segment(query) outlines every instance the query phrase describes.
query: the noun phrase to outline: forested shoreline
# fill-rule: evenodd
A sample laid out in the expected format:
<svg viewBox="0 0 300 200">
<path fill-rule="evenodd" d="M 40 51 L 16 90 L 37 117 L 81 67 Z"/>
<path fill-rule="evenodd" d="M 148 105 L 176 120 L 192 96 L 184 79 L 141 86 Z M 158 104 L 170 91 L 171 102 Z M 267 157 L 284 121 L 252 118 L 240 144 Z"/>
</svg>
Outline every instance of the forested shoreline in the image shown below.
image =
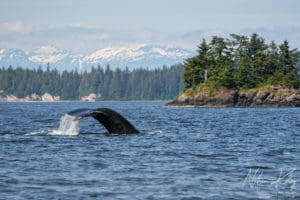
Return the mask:
<svg viewBox="0 0 300 200">
<path fill-rule="evenodd" d="M 300 84 L 299 77 L 299 66 L 300 52 L 296 49 L 291 49 L 287 40 L 278 45 L 273 41 L 269 44 L 265 42 L 265 39 L 254 33 L 250 37 L 242 35 L 232 34 L 230 38 L 225 38 L 214 36 L 209 43 L 203 39 L 202 43 L 198 46 L 198 54 L 185 60 L 184 67 L 185 71 L 183 75 L 183 80 L 186 84 L 186 87 L 176 100 L 166 104 L 169 106 L 190 106 L 213 107 L 300 107 L 300 93 L 299 88 Z"/>
<path fill-rule="evenodd" d="M 83 96 L 93 93 L 97 94 L 99 100 L 165 100 L 175 98 L 183 87 L 181 80 L 183 69 L 181 65 L 176 65 L 168 67 L 165 66 L 158 69 L 137 69 L 129 70 L 128 68 L 124 69 L 119 68 L 112 70 L 109 65 L 104 68 L 99 65 L 96 67 L 92 67 L 90 72 L 85 71 L 81 73 L 73 70 L 71 71 L 65 71 L 61 73 L 55 69 L 51 70 L 49 65 L 45 71 L 40 67 L 37 69 L 25 69 L 20 67 L 16 68 L 11 67 L 5 68 L 4 67 L 0 68 L 0 95 L 14 95 L 21 98 L 34 93 L 38 95 L 49 93 L 52 95 L 59 96 L 61 100 L 78 100 Z"/>
</svg>

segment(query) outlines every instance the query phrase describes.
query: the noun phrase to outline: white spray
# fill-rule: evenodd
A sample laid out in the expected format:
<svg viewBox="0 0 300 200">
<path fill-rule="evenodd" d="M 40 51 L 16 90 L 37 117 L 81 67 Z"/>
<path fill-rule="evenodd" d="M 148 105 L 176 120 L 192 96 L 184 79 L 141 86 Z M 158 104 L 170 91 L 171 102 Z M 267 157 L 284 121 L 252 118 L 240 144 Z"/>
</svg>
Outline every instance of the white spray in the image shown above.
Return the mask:
<svg viewBox="0 0 300 200">
<path fill-rule="evenodd" d="M 78 118 L 65 114 L 65 115 L 61 117 L 60 122 L 59 128 L 55 130 L 45 130 L 29 133 L 25 134 L 28 135 L 39 135 L 43 134 L 48 135 L 64 135 L 73 136 L 78 135 L 80 130 L 79 126 L 79 122 Z"/>
<path fill-rule="evenodd" d="M 79 125 L 79 120 L 75 120 L 76 118 L 67 114 L 63 115 L 60 120 L 60 125 L 58 129 L 59 130 L 54 130 L 49 134 L 58 135 L 78 135 L 80 130 Z"/>
</svg>

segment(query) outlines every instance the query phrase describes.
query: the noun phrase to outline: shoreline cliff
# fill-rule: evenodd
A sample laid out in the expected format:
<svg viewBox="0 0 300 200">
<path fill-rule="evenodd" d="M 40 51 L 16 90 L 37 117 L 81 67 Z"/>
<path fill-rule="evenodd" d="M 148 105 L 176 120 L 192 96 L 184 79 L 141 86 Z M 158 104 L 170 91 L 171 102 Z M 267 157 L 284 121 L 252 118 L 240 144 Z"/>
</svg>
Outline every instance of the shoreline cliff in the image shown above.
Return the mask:
<svg viewBox="0 0 300 200">
<path fill-rule="evenodd" d="M 196 93 L 192 94 L 186 91 L 179 95 L 179 96 L 176 100 L 169 102 L 164 106 L 169 107 L 300 107 L 300 91 L 295 89 L 279 87 L 272 86 L 267 88 L 260 88 L 247 90 L 247 91 L 223 89 L 211 95 L 208 91 L 200 91 Z"/>
</svg>

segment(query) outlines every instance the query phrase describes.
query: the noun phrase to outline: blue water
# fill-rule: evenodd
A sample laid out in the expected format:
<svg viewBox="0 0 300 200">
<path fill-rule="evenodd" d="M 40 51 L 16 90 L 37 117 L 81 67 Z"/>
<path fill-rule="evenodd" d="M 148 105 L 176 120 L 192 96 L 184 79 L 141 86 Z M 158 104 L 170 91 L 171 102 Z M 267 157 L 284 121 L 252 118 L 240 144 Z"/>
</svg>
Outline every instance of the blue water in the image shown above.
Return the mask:
<svg viewBox="0 0 300 200">
<path fill-rule="evenodd" d="M 164 102 L 105 102 L 87 103 L 73 102 L 65 103 L 0 103 L 0 199 L 300 199 L 300 108 L 163 108 Z M 129 135 L 109 136 L 104 128 L 93 119 L 82 119 L 79 124 L 81 134 L 73 136 L 48 134 L 59 127 L 60 119 L 65 113 L 71 110 L 82 107 L 86 108 L 109 107 L 119 112 L 135 125 L 143 133 L 135 135 Z"/>
</svg>

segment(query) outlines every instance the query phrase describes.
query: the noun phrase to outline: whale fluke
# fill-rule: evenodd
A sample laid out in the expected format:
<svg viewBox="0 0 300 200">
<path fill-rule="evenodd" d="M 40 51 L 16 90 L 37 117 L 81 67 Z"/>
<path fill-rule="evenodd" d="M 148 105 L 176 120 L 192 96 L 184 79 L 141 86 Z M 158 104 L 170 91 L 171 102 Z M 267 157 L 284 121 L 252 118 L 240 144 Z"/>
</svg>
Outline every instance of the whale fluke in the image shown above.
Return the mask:
<svg viewBox="0 0 300 200">
<path fill-rule="evenodd" d="M 66 114 L 76 117 L 75 120 L 80 120 L 81 118 L 88 117 L 93 117 L 107 129 L 109 133 L 116 134 L 126 134 L 139 133 L 139 131 L 125 118 L 120 114 L 112 109 L 106 108 L 89 109 L 85 108 L 81 108 L 69 112 Z"/>
</svg>

